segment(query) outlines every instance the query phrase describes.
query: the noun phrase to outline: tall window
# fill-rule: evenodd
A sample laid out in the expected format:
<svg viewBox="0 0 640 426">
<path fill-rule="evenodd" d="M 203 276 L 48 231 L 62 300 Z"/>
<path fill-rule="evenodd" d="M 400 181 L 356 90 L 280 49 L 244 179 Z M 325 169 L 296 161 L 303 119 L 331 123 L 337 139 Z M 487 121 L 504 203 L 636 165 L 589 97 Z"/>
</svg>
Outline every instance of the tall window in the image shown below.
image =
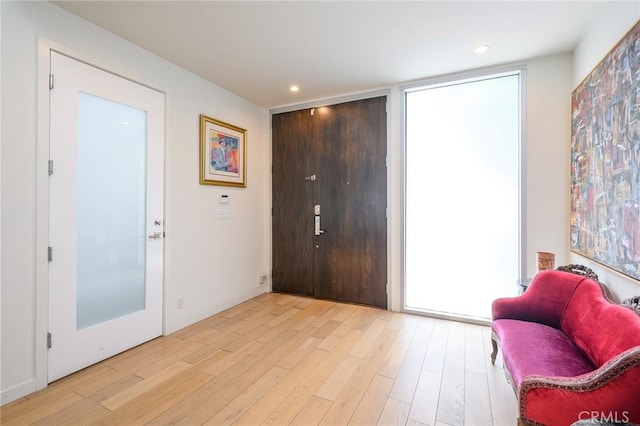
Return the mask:
<svg viewBox="0 0 640 426">
<path fill-rule="evenodd" d="M 479 318 L 491 318 L 491 301 L 497 298 L 517 294 L 516 280 L 519 275 L 520 239 L 519 189 L 520 161 L 520 72 L 467 81 L 461 81 L 406 90 L 406 140 L 405 309 Z"/>
</svg>

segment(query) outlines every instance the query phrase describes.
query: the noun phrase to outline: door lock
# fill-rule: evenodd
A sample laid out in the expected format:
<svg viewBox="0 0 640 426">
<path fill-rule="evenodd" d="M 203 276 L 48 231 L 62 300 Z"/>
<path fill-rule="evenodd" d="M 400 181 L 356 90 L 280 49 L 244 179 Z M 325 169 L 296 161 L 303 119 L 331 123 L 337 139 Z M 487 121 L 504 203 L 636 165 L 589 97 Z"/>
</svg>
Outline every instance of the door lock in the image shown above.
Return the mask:
<svg viewBox="0 0 640 426">
<path fill-rule="evenodd" d="M 161 232 L 154 232 L 154 233 L 149 235 L 148 238 L 151 239 L 161 239 L 163 237 L 163 233 Z"/>
<path fill-rule="evenodd" d="M 315 220 L 314 222 L 315 226 L 314 229 L 314 233 L 317 237 L 318 236 L 324 233 L 324 230 L 321 230 L 320 227 L 320 216 L 315 216 Z"/>
</svg>

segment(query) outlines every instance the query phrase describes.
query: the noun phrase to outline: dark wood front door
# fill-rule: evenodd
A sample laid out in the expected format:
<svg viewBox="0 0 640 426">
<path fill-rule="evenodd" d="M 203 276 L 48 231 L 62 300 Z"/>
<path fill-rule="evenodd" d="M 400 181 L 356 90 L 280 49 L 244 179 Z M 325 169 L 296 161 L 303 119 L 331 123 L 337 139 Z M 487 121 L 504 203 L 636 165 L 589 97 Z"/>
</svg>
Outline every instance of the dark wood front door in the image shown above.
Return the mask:
<svg viewBox="0 0 640 426">
<path fill-rule="evenodd" d="M 317 108 L 272 115 L 273 164 L 273 290 L 382 307 L 387 306 L 386 285 L 387 268 L 386 179 L 386 96 Z M 321 234 L 314 235 L 315 205 L 319 205 Z"/>
</svg>

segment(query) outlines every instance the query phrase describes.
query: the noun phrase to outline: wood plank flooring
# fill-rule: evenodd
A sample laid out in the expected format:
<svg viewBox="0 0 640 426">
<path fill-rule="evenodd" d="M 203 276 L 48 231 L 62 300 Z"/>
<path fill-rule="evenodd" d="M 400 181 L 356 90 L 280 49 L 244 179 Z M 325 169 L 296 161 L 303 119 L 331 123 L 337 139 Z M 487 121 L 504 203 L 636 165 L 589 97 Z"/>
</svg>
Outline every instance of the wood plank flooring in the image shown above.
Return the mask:
<svg viewBox="0 0 640 426">
<path fill-rule="evenodd" d="M 4 425 L 164 425 L 168 424 L 191 425 L 437 425 L 516 425 L 516 398 L 504 376 L 500 357 L 493 367 L 490 362 L 490 329 L 486 327 L 392 312 L 372 308 L 279 294 L 265 294 L 170 335 L 159 338 L 52 383 L 48 388 L 0 407 L 0 422 Z"/>
</svg>

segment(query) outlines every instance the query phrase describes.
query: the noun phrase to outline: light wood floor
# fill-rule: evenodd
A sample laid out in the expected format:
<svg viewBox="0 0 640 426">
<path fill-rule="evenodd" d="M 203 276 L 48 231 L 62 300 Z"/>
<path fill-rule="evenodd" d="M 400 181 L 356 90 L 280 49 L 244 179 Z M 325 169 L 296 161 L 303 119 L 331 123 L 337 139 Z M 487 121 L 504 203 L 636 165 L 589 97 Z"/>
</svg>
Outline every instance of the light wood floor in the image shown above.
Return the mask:
<svg viewBox="0 0 640 426">
<path fill-rule="evenodd" d="M 278 294 L 265 294 L 166 337 L 161 337 L 53 383 L 48 388 L 1 407 L 1 423 L 8 425 L 170 424 L 193 425 L 321 424 L 332 425 L 516 425 L 516 398 L 504 376 L 500 358 L 494 367 L 490 363 L 490 329 L 486 327 L 397 313 L 371 308 Z"/>
</svg>

